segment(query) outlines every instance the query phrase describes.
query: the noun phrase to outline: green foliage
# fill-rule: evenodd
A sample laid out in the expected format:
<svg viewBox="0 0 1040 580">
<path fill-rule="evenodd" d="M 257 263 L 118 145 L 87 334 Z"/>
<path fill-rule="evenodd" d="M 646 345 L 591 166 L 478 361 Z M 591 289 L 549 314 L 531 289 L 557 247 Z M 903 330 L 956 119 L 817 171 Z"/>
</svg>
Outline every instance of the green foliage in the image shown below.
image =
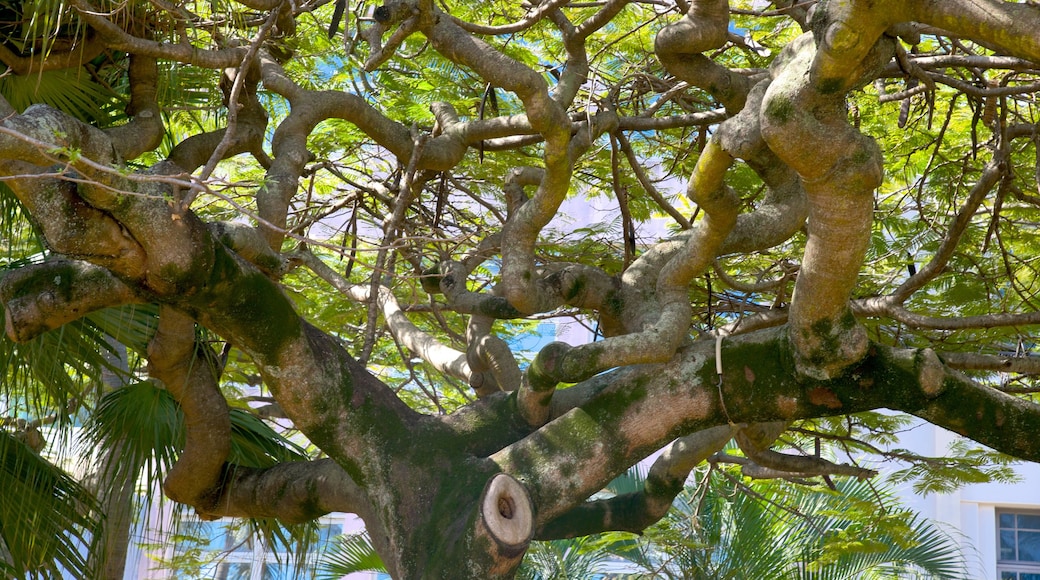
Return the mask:
<svg viewBox="0 0 1040 580">
<path fill-rule="evenodd" d="M 966 485 L 980 483 L 1013 483 L 1020 480 L 1013 467 L 1018 462 L 1015 458 L 987 449 L 965 440 L 955 440 L 949 444 L 947 452 L 941 457 L 924 459 L 906 468 L 894 472 L 889 476 L 893 482 L 900 483 L 912 482 L 914 493 L 920 495 L 936 493 L 942 494 L 951 493 Z M 902 450 L 893 450 L 894 454 Z"/>
<path fill-rule="evenodd" d="M 117 450 L 121 459 L 114 464 L 118 472 L 113 478 L 118 481 L 128 478 L 136 480 L 139 473 L 148 489 L 158 489 L 175 462 L 185 438 L 182 412 L 170 393 L 150 382 L 138 382 L 113 391 L 102 398 L 85 430 L 85 437 L 101 455 Z M 275 431 L 266 423 L 243 409 L 234 408 L 230 410 L 231 425 L 231 449 L 228 459 L 230 463 L 247 467 L 268 467 L 281 462 L 306 460 L 307 456 L 301 447 Z M 301 562 L 309 550 L 314 524 L 285 525 L 272 518 L 247 520 L 247 533 L 263 538 L 266 545 L 279 552 L 290 552 Z M 199 565 L 189 549 L 176 555 L 177 560 L 168 564 L 189 567 Z M 88 455 L 83 458 L 89 462 L 93 456 Z"/>
<path fill-rule="evenodd" d="M 183 415 L 172 394 L 151 382 L 146 381 L 131 384 L 113 391 L 102 398 L 84 434 L 95 448 L 103 452 L 117 446 L 123 459 L 118 465 L 129 473 L 144 473 L 145 480 L 159 484 L 172 466 L 184 442 Z M 230 414 L 232 424 L 230 462 L 249 467 L 267 467 L 280 462 L 306 459 L 305 450 L 244 409 L 232 408 Z"/>
<path fill-rule="evenodd" d="M 586 549 L 586 545 L 590 540 L 586 537 L 577 539 L 559 540 L 533 543 L 516 575 L 517 580 L 574 580 L 592 578 L 599 567 L 611 556 L 607 551 Z"/>
<path fill-rule="evenodd" d="M 0 510 L 0 548 L 6 557 L 0 561 L 0 571 L 5 577 L 35 579 L 61 579 L 70 574 L 78 578 L 90 577 L 85 555 L 101 525 L 94 497 L 76 481 L 57 467 L 41 458 L 28 446 L 5 430 L 0 430 Z"/>
<path fill-rule="evenodd" d="M 604 571 L 604 564 L 610 560 L 612 569 L 627 569 L 626 578 L 658 578 L 693 580 L 759 578 L 765 580 L 809 580 L 923 578 L 939 579 L 966 579 L 965 560 L 956 541 L 935 524 L 901 507 L 892 497 L 891 489 L 860 480 L 839 479 L 835 490 L 793 484 L 782 481 L 745 481 L 715 469 L 700 469 L 676 499 L 668 515 L 638 536 L 628 533 L 614 532 L 578 539 L 534 543 L 517 578 L 587 578 Z M 611 495 L 641 490 L 646 474 L 635 467 L 607 486 Z"/>
<path fill-rule="evenodd" d="M 337 580 L 346 575 L 358 572 L 387 572 L 384 563 L 373 547 L 367 532 L 362 532 L 355 534 L 339 536 L 330 547 L 327 553 L 322 556 L 316 567 L 316 580 Z"/>
<path fill-rule="evenodd" d="M 0 94 L 20 112 L 32 104 L 46 104 L 87 122 L 107 125 L 116 124 L 126 118 L 115 105 L 121 101 L 119 94 L 103 85 L 97 84 L 87 71 L 65 70 L 46 71 L 28 76 L 8 75 L 0 77 Z"/>
<path fill-rule="evenodd" d="M 615 540 L 610 550 L 657 577 L 694 579 L 721 578 L 746 578 L 816 580 L 864 578 L 894 578 L 914 574 L 922 578 L 948 579 L 965 578 L 965 561 L 956 542 L 936 525 L 900 507 L 891 497 L 891 491 L 861 480 L 838 479 L 837 489 L 811 488 L 780 481 L 745 482 L 710 470 L 700 472 L 676 500 L 672 511 L 637 540 Z"/>
<path fill-rule="evenodd" d="M 6 335 L 0 338 L 0 378 L 0 395 L 6 398 L 18 412 L 37 415 L 46 415 L 48 410 L 56 407 L 65 411 L 59 414 L 60 420 L 66 420 L 68 411 L 74 411 L 86 400 L 92 397 L 94 388 L 99 384 L 102 370 L 122 372 L 105 356 L 113 352 L 107 335 L 88 319 L 82 319 L 45 333 L 25 343 L 14 343 Z"/>
</svg>

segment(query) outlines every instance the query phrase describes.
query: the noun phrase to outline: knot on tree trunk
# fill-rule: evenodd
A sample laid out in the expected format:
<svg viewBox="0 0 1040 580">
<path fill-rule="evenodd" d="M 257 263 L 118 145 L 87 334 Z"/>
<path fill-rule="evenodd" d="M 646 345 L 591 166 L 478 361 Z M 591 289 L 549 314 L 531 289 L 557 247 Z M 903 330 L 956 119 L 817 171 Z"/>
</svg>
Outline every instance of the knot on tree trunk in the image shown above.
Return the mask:
<svg viewBox="0 0 1040 580">
<path fill-rule="evenodd" d="M 532 501 L 525 487 L 513 477 L 499 472 L 488 481 L 480 502 L 481 510 L 481 521 L 490 539 L 494 542 L 502 556 L 509 558 L 522 556 L 533 537 L 534 531 L 534 514 Z"/>
</svg>

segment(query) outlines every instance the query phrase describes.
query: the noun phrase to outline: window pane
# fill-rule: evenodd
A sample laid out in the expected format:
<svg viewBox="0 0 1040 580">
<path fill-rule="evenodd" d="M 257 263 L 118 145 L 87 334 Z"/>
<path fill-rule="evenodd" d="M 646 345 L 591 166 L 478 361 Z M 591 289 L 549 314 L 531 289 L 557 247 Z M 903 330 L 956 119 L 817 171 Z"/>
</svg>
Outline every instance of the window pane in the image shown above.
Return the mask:
<svg viewBox="0 0 1040 580">
<path fill-rule="evenodd" d="M 1040 580 L 1040 574 L 1036 573 L 1022 573 L 1018 575 L 1020 580 Z"/>
<path fill-rule="evenodd" d="M 1015 532 L 1002 530 L 999 533 L 999 549 L 1000 551 L 999 560 L 1017 560 L 1015 548 Z"/>
<path fill-rule="evenodd" d="M 1027 532 L 1021 531 L 1018 535 L 1018 547 L 1019 555 L 1018 560 L 1023 561 L 1040 562 L 1040 532 Z"/>
<path fill-rule="evenodd" d="M 1005 571 L 1001 573 L 1001 577 L 1000 580 L 1017 580 L 1017 575 L 1015 574 L 1017 573 Z"/>
<path fill-rule="evenodd" d="M 227 532 L 227 549 L 237 552 L 251 552 L 253 545 L 251 531 L 247 525 L 240 524 L 235 526 L 228 525 Z"/>
<path fill-rule="evenodd" d="M 999 527 L 1004 528 L 1013 528 L 1015 519 L 1013 514 L 1003 513 L 999 515 Z"/>
<path fill-rule="evenodd" d="M 324 525 L 319 528 L 319 535 L 318 540 L 313 549 L 313 551 L 322 552 L 326 550 L 331 539 L 342 534 L 343 525 L 339 524 L 331 524 L 329 525 Z"/>
<path fill-rule="evenodd" d="M 263 576 L 263 580 L 287 580 L 291 578 L 291 574 L 288 566 L 276 564 L 265 564 Z"/>
<path fill-rule="evenodd" d="M 200 522 L 197 535 L 203 539 L 203 543 L 199 546 L 201 550 L 214 551 L 219 551 L 224 548 L 223 541 L 223 525 L 219 522 Z"/>
<path fill-rule="evenodd" d="M 1040 515 L 1028 515 L 1021 514 L 1017 515 L 1018 527 L 1022 529 L 1040 530 Z"/>
<path fill-rule="evenodd" d="M 249 580 L 251 573 L 251 565 L 243 563 L 237 563 L 233 564 L 229 564 L 228 569 L 227 580 Z"/>
</svg>

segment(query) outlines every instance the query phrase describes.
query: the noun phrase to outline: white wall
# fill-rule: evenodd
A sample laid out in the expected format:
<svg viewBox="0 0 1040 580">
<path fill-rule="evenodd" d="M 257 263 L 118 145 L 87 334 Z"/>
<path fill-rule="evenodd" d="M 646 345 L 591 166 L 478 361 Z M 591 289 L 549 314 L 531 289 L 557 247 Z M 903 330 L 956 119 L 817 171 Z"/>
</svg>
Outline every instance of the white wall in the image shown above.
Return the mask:
<svg viewBox="0 0 1040 580">
<path fill-rule="evenodd" d="M 922 515 L 946 524 L 949 530 L 960 534 L 961 543 L 970 567 L 970 577 L 979 580 L 997 580 L 997 542 L 996 509 L 1003 508 L 1040 510 L 1040 463 L 1022 462 L 1014 466 L 1020 480 L 1016 484 L 990 483 L 968 485 L 948 494 L 915 495 L 909 484 L 900 490 L 903 501 Z M 936 426 L 922 422 L 900 436 L 898 446 L 926 456 L 941 457 L 946 454 L 949 444 L 959 438 L 956 434 Z"/>
</svg>

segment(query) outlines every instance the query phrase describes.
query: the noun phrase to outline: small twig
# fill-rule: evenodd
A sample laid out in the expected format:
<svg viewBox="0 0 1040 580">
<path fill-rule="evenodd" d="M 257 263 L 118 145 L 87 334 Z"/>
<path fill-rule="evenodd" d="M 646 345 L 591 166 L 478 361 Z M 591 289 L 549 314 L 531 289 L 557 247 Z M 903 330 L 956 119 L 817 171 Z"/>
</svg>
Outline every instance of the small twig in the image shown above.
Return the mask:
<svg viewBox="0 0 1040 580">
<path fill-rule="evenodd" d="M 377 254 L 376 262 L 371 282 L 371 292 L 374 297 L 384 282 L 382 274 L 386 266 L 388 250 L 393 243 L 403 222 L 407 210 L 415 196 L 414 183 L 418 160 L 426 143 L 428 136 L 420 133 L 417 127 L 413 125 L 412 129 L 413 143 L 413 151 L 404 173 L 394 205 L 391 217 L 384 225 L 384 235 L 381 249 Z M 359 360 L 362 364 L 366 364 L 374 347 L 375 339 L 374 331 L 378 312 L 377 304 L 373 301 L 369 306 L 367 319 L 369 330 L 366 334 Z"/>
<path fill-rule="evenodd" d="M 259 48 L 275 25 L 278 17 L 278 9 L 272 11 L 270 15 L 249 46 L 243 59 L 237 70 L 227 104 L 228 116 L 224 135 L 200 173 L 198 179 L 203 182 L 209 178 L 233 141 L 237 125 L 239 105 L 238 101 L 249 69 L 255 61 Z M 198 190 L 192 189 L 180 204 L 180 211 L 187 209 L 198 194 Z"/>
</svg>

